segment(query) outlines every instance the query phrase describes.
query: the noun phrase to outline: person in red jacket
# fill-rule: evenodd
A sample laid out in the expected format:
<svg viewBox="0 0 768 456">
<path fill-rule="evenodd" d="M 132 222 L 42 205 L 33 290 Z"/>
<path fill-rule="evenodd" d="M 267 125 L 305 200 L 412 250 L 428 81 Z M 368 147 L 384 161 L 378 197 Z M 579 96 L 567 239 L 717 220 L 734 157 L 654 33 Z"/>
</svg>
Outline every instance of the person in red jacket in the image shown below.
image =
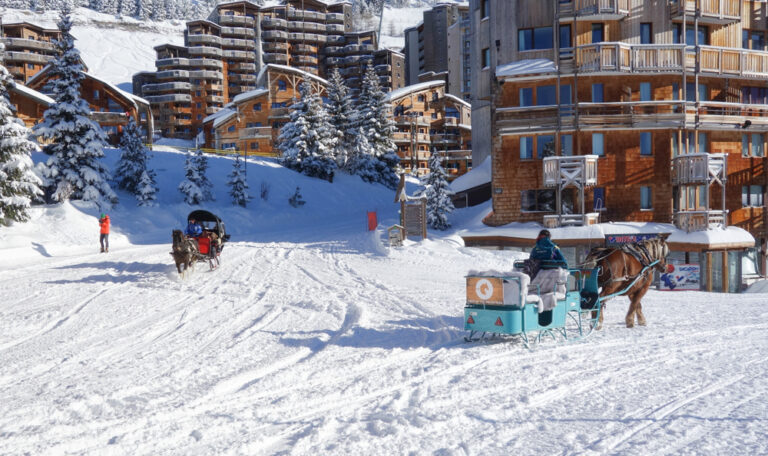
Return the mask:
<svg viewBox="0 0 768 456">
<path fill-rule="evenodd" d="M 104 213 L 101 213 L 99 221 L 100 229 L 100 237 L 101 253 L 108 252 L 109 246 L 108 239 L 110 231 L 110 219 L 108 215 Z"/>
</svg>

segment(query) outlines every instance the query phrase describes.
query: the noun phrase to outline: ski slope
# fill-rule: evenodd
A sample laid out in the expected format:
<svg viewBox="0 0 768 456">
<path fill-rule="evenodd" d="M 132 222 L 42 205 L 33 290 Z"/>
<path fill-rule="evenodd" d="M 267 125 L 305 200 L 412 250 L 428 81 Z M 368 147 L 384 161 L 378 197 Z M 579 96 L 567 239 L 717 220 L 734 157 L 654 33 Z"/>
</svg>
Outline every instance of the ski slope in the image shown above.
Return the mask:
<svg viewBox="0 0 768 456">
<path fill-rule="evenodd" d="M 768 294 L 735 295 L 650 291 L 643 303 L 649 326 L 629 330 L 622 325 L 628 302 L 621 297 L 607 304 L 606 329 L 577 344 L 546 343 L 529 352 L 516 341 L 466 344 L 463 340 L 464 275 L 471 269 L 506 270 L 516 257 L 512 252 L 466 248 L 452 233 L 430 233 L 431 239 L 392 249 L 386 245 L 384 228 L 396 220 L 392 191 L 340 174 L 332 184 L 301 176 L 265 159 L 248 161 L 248 181 L 255 197 L 247 210 L 230 206 L 223 181 L 232 164 L 228 158 L 212 158 L 210 172 L 217 201 L 203 206 L 223 217 L 232 236 L 218 269 L 210 272 L 201 263 L 188 280 L 179 280 L 169 253 L 171 229 L 181 227 L 189 210 L 175 189 L 182 177 L 183 154 L 157 151 L 150 162 L 161 181 L 160 208 L 136 208 L 129 195 L 120 192 L 121 204 L 109 212 L 113 223 L 110 254 L 98 254 L 97 208 L 79 202 L 35 208 L 31 222 L 0 229 L 0 241 L 7 248 L 0 264 L 0 366 L 0 455 L 65 455 L 418 454 L 455 455 L 628 454 L 768 454 L 766 398 L 768 391 Z M 459 210 L 452 219 L 457 230 L 487 214 L 488 206 Z M 308 204 L 296 210 L 286 202 L 298 185 Z M 379 231 L 366 232 L 366 210 L 378 211 Z M 258 198 L 261 182 L 270 188 L 268 200 Z M 114 165 L 114 150 L 106 160 Z"/>
</svg>

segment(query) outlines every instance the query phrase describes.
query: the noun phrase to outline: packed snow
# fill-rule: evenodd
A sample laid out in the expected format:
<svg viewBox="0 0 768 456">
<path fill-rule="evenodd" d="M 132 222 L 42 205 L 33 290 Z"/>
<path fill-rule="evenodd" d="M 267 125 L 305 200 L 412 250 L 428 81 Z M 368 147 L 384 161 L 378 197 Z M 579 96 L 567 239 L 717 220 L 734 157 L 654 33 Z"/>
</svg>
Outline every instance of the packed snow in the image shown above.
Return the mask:
<svg viewBox="0 0 768 456">
<path fill-rule="evenodd" d="M 158 207 L 137 207 L 133 196 L 119 191 L 121 203 L 111 211 L 110 253 L 98 254 L 98 207 L 76 201 L 32 208 L 30 222 L 1 228 L 0 286 L 5 291 L 0 316 L 0 455 L 129 454 L 133 455 L 246 454 L 434 454 L 439 455 L 522 454 L 768 454 L 765 398 L 768 393 L 768 315 L 765 292 L 734 295 L 694 292 L 663 293 L 651 289 L 643 302 L 649 326 L 626 330 L 623 323 L 628 301 L 619 297 L 608 304 L 605 329 L 578 343 L 545 342 L 529 352 L 515 339 L 494 343 L 465 343 L 462 316 L 468 270 L 511 270 L 516 252 L 465 248 L 455 231 L 429 232 L 429 239 L 391 248 L 386 241 L 386 228 L 398 220 L 393 191 L 341 173 L 330 183 L 291 172 L 270 159 L 248 159 L 246 173 L 252 197 L 247 208 L 233 207 L 225 183 L 234 166 L 232 158 L 210 157 L 209 172 L 216 201 L 202 206 L 222 217 L 232 238 L 222 252 L 222 265 L 211 272 L 202 262 L 186 280 L 180 279 L 170 256 L 171 229 L 183 227 L 190 208 L 176 188 L 183 178 L 185 154 L 155 151 L 148 166 L 158 172 Z M 488 214 L 488 204 L 453 212 L 452 230 L 462 230 Z M 287 201 L 299 186 L 307 204 L 295 209 Z M 378 213 L 378 230 L 365 231 L 368 211 Z M 109 149 L 105 161 L 113 168 L 120 152 Z M 259 188 L 268 188 L 266 200 L 261 198 Z"/>
</svg>

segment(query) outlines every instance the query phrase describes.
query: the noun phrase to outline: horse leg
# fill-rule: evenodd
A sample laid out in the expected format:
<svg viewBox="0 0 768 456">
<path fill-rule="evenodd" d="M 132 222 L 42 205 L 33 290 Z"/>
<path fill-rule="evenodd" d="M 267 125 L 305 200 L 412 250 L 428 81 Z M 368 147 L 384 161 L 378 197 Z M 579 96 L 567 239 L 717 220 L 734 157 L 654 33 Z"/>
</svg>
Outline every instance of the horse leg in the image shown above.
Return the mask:
<svg viewBox="0 0 768 456">
<path fill-rule="evenodd" d="M 629 307 L 628 312 L 625 318 L 626 328 L 634 328 L 634 315 L 636 311 L 636 294 L 633 294 L 630 298 L 630 303 Z"/>
<path fill-rule="evenodd" d="M 652 279 L 650 276 L 647 280 L 647 284 L 636 293 L 635 297 L 636 303 L 636 307 L 635 312 L 637 316 L 637 321 L 638 325 L 642 326 L 646 326 L 646 320 L 642 311 L 642 307 L 641 300 L 644 296 L 650 287 Z"/>
</svg>

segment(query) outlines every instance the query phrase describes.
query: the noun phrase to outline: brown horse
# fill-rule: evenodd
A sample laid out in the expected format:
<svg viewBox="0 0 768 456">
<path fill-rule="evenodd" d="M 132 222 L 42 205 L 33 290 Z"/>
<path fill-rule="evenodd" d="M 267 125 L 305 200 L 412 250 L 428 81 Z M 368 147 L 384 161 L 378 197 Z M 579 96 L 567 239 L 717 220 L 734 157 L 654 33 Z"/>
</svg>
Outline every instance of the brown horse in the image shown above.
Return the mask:
<svg viewBox="0 0 768 456">
<path fill-rule="evenodd" d="M 599 267 L 598 278 L 598 286 L 601 290 L 599 296 L 604 297 L 620 292 L 637 280 L 630 288 L 621 294 L 627 296 L 630 300 L 630 305 L 625 320 L 627 328 L 633 328 L 636 315 L 638 325 L 643 326 L 647 323 L 642 311 L 641 300 L 646 293 L 653 281 L 653 269 L 664 272 L 666 265 L 666 257 L 670 251 L 665 241 L 669 234 L 663 234 L 656 238 L 646 240 L 616 248 L 596 248 L 591 250 L 585 261 L 591 267 Z M 605 305 L 603 302 L 596 329 L 600 329 L 602 325 Z M 644 268 L 655 261 L 659 261 L 651 269 Z"/>
<path fill-rule="evenodd" d="M 198 248 L 196 243 L 194 240 L 186 239 L 182 231 L 180 230 L 173 230 L 172 234 L 173 244 L 171 255 L 173 256 L 178 271 L 183 277 L 188 269 L 193 266 L 198 252 Z"/>
</svg>

